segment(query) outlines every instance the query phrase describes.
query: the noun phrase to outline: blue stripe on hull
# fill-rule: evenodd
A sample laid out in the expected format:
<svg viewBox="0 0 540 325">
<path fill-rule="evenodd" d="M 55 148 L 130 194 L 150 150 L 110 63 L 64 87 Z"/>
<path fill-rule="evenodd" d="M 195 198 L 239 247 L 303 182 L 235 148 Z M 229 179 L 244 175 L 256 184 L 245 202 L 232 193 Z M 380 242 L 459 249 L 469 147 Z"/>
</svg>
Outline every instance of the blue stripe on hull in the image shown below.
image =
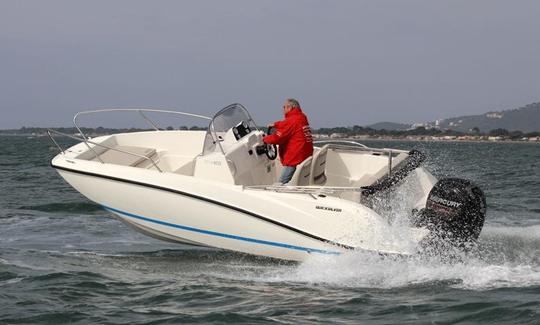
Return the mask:
<svg viewBox="0 0 540 325">
<path fill-rule="evenodd" d="M 283 243 L 269 241 L 246 237 L 211 231 L 187 226 L 170 223 L 159 220 L 130 213 L 106 206 L 102 207 L 111 212 L 117 213 L 125 216 L 173 228 L 214 236 L 259 244 L 278 247 L 301 251 L 312 253 L 316 253 L 338 255 L 342 253 L 335 251 L 330 251 L 287 244 Z"/>
</svg>

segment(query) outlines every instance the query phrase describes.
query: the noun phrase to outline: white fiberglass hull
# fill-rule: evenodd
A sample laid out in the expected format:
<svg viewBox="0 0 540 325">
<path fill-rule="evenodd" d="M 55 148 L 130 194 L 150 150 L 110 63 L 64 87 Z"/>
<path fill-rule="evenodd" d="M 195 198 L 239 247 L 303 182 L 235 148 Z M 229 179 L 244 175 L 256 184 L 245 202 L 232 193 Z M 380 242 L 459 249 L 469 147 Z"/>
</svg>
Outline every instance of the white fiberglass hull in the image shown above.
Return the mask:
<svg viewBox="0 0 540 325">
<path fill-rule="evenodd" d="M 408 228 L 407 245 L 397 244 L 388 224 L 372 210 L 353 202 L 332 197 L 314 197 L 310 195 L 247 190 L 239 186 L 218 183 L 170 173 L 160 173 L 147 170 L 108 164 L 104 165 L 75 159 L 66 159 L 60 155 L 51 162 L 64 179 L 78 191 L 107 210 L 144 232 L 160 239 L 218 248 L 288 260 L 302 261 L 314 254 L 337 255 L 355 249 L 394 254 L 412 254 L 417 244 L 426 233 L 423 229 Z"/>
</svg>

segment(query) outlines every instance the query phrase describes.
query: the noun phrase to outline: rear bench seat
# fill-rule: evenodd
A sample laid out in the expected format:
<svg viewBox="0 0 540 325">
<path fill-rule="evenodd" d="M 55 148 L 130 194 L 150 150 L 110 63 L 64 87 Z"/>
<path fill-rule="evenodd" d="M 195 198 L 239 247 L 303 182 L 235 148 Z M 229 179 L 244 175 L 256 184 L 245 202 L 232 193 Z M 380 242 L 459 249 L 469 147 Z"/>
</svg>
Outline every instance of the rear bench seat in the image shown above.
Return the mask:
<svg viewBox="0 0 540 325">
<path fill-rule="evenodd" d="M 136 166 L 147 160 L 146 158 L 150 158 L 156 154 L 156 150 L 151 148 L 138 147 L 134 146 L 117 146 L 113 149 L 121 150 L 122 152 L 110 149 L 100 150 L 95 150 L 99 154 L 99 158 L 105 163 L 115 164 L 119 165 L 128 166 Z M 79 159 L 84 159 L 92 161 L 100 161 L 90 149 L 77 157 Z M 132 155 L 124 152 L 132 153 L 137 155 Z"/>
<path fill-rule="evenodd" d="M 374 174 L 366 175 L 358 179 L 351 179 L 351 186 L 356 187 L 367 186 L 372 185 L 384 176 L 388 174 L 388 166 L 386 165 Z M 405 153 L 401 153 L 392 159 L 392 170 L 399 166 L 409 155 Z"/>
</svg>

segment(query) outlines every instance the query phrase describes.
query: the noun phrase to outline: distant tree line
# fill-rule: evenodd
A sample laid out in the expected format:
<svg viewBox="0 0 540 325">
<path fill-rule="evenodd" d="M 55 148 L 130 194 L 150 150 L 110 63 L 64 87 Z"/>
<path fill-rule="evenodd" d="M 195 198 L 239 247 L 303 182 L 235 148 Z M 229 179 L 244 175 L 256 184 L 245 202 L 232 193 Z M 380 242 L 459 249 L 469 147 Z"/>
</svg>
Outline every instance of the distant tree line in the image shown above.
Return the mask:
<svg viewBox="0 0 540 325">
<path fill-rule="evenodd" d="M 397 137 L 408 136 L 458 136 L 467 135 L 490 136 L 499 136 L 514 139 L 518 139 L 524 137 L 535 137 L 540 136 L 540 132 L 533 132 L 525 133 L 521 131 L 510 131 L 500 128 L 492 130 L 487 133 L 481 133 L 478 127 L 472 128 L 470 132 L 462 132 L 448 129 L 444 130 L 433 128 L 418 127 L 414 129 L 406 130 L 388 130 L 382 129 L 378 130 L 367 127 L 363 127 L 356 125 L 352 127 L 345 127 L 323 128 L 313 130 L 314 133 L 327 135 L 336 134 L 343 134 L 349 136 L 361 135 L 376 136 L 393 136 Z"/>
<path fill-rule="evenodd" d="M 19 129 L 12 129 L 0 130 L 0 134 L 19 134 L 23 135 L 38 134 L 42 134 L 46 133 L 48 129 L 50 129 L 64 133 L 69 134 L 79 134 L 78 130 L 74 127 L 53 127 L 49 128 L 35 127 L 23 127 Z M 146 131 L 151 131 L 154 129 L 144 128 L 109 128 L 99 127 L 95 128 L 81 127 L 81 131 L 86 134 L 97 134 L 102 135 L 118 133 L 124 133 Z M 175 129 L 182 130 L 206 130 L 206 127 L 190 126 L 192 127 L 181 126 Z M 171 126 L 167 126 L 164 130 L 174 130 L 175 128 Z"/>
<path fill-rule="evenodd" d="M 519 139 L 525 137 L 536 137 L 540 136 L 540 131 L 526 133 L 519 131 L 510 131 L 500 128 L 491 130 L 487 133 L 481 133 L 477 127 L 472 128 L 468 133 L 451 130 L 444 130 L 433 128 L 418 127 L 410 130 L 378 130 L 367 127 L 363 127 L 356 125 L 352 127 L 338 127 L 313 129 L 313 133 L 325 135 L 340 134 L 349 137 L 360 135 L 373 136 L 389 136 L 394 137 L 417 136 L 456 136 L 467 135 L 490 136 L 498 136 L 513 139 Z M 103 127 L 91 128 L 84 127 L 80 129 L 87 135 L 101 135 L 117 133 L 122 133 L 142 131 L 149 131 L 153 129 L 129 128 L 105 128 Z M 19 134 L 23 135 L 36 134 L 45 134 L 48 128 L 34 127 L 23 127 L 19 129 L 0 130 L 0 134 Z M 207 127 L 193 126 L 180 126 L 176 128 L 169 126 L 164 130 L 183 130 L 202 131 L 207 130 Z M 73 127 L 58 127 L 53 129 L 60 132 L 70 134 L 77 134 L 78 130 Z M 263 126 L 259 128 L 266 130 Z"/>
</svg>

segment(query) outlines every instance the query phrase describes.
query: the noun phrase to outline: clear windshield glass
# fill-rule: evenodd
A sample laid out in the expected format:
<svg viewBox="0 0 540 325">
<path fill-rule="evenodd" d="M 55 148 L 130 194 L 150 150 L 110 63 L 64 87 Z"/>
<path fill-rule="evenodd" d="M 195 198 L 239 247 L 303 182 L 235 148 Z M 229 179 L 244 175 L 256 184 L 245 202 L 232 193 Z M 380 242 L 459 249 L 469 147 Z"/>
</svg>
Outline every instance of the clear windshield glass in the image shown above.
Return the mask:
<svg viewBox="0 0 540 325">
<path fill-rule="evenodd" d="M 221 144 L 221 143 L 226 137 L 227 132 L 231 132 L 232 128 L 237 126 L 243 122 L 251 131 L 258 130 L 258 129 L 245 107 L 239 104 L 232 104 L 219 111 L 214 117 L 210 123 L 206 136 L 203 151 L 203 155 L 204 155 L 214 152 L 220 152 L 225 153 Z"/>
</svg>

